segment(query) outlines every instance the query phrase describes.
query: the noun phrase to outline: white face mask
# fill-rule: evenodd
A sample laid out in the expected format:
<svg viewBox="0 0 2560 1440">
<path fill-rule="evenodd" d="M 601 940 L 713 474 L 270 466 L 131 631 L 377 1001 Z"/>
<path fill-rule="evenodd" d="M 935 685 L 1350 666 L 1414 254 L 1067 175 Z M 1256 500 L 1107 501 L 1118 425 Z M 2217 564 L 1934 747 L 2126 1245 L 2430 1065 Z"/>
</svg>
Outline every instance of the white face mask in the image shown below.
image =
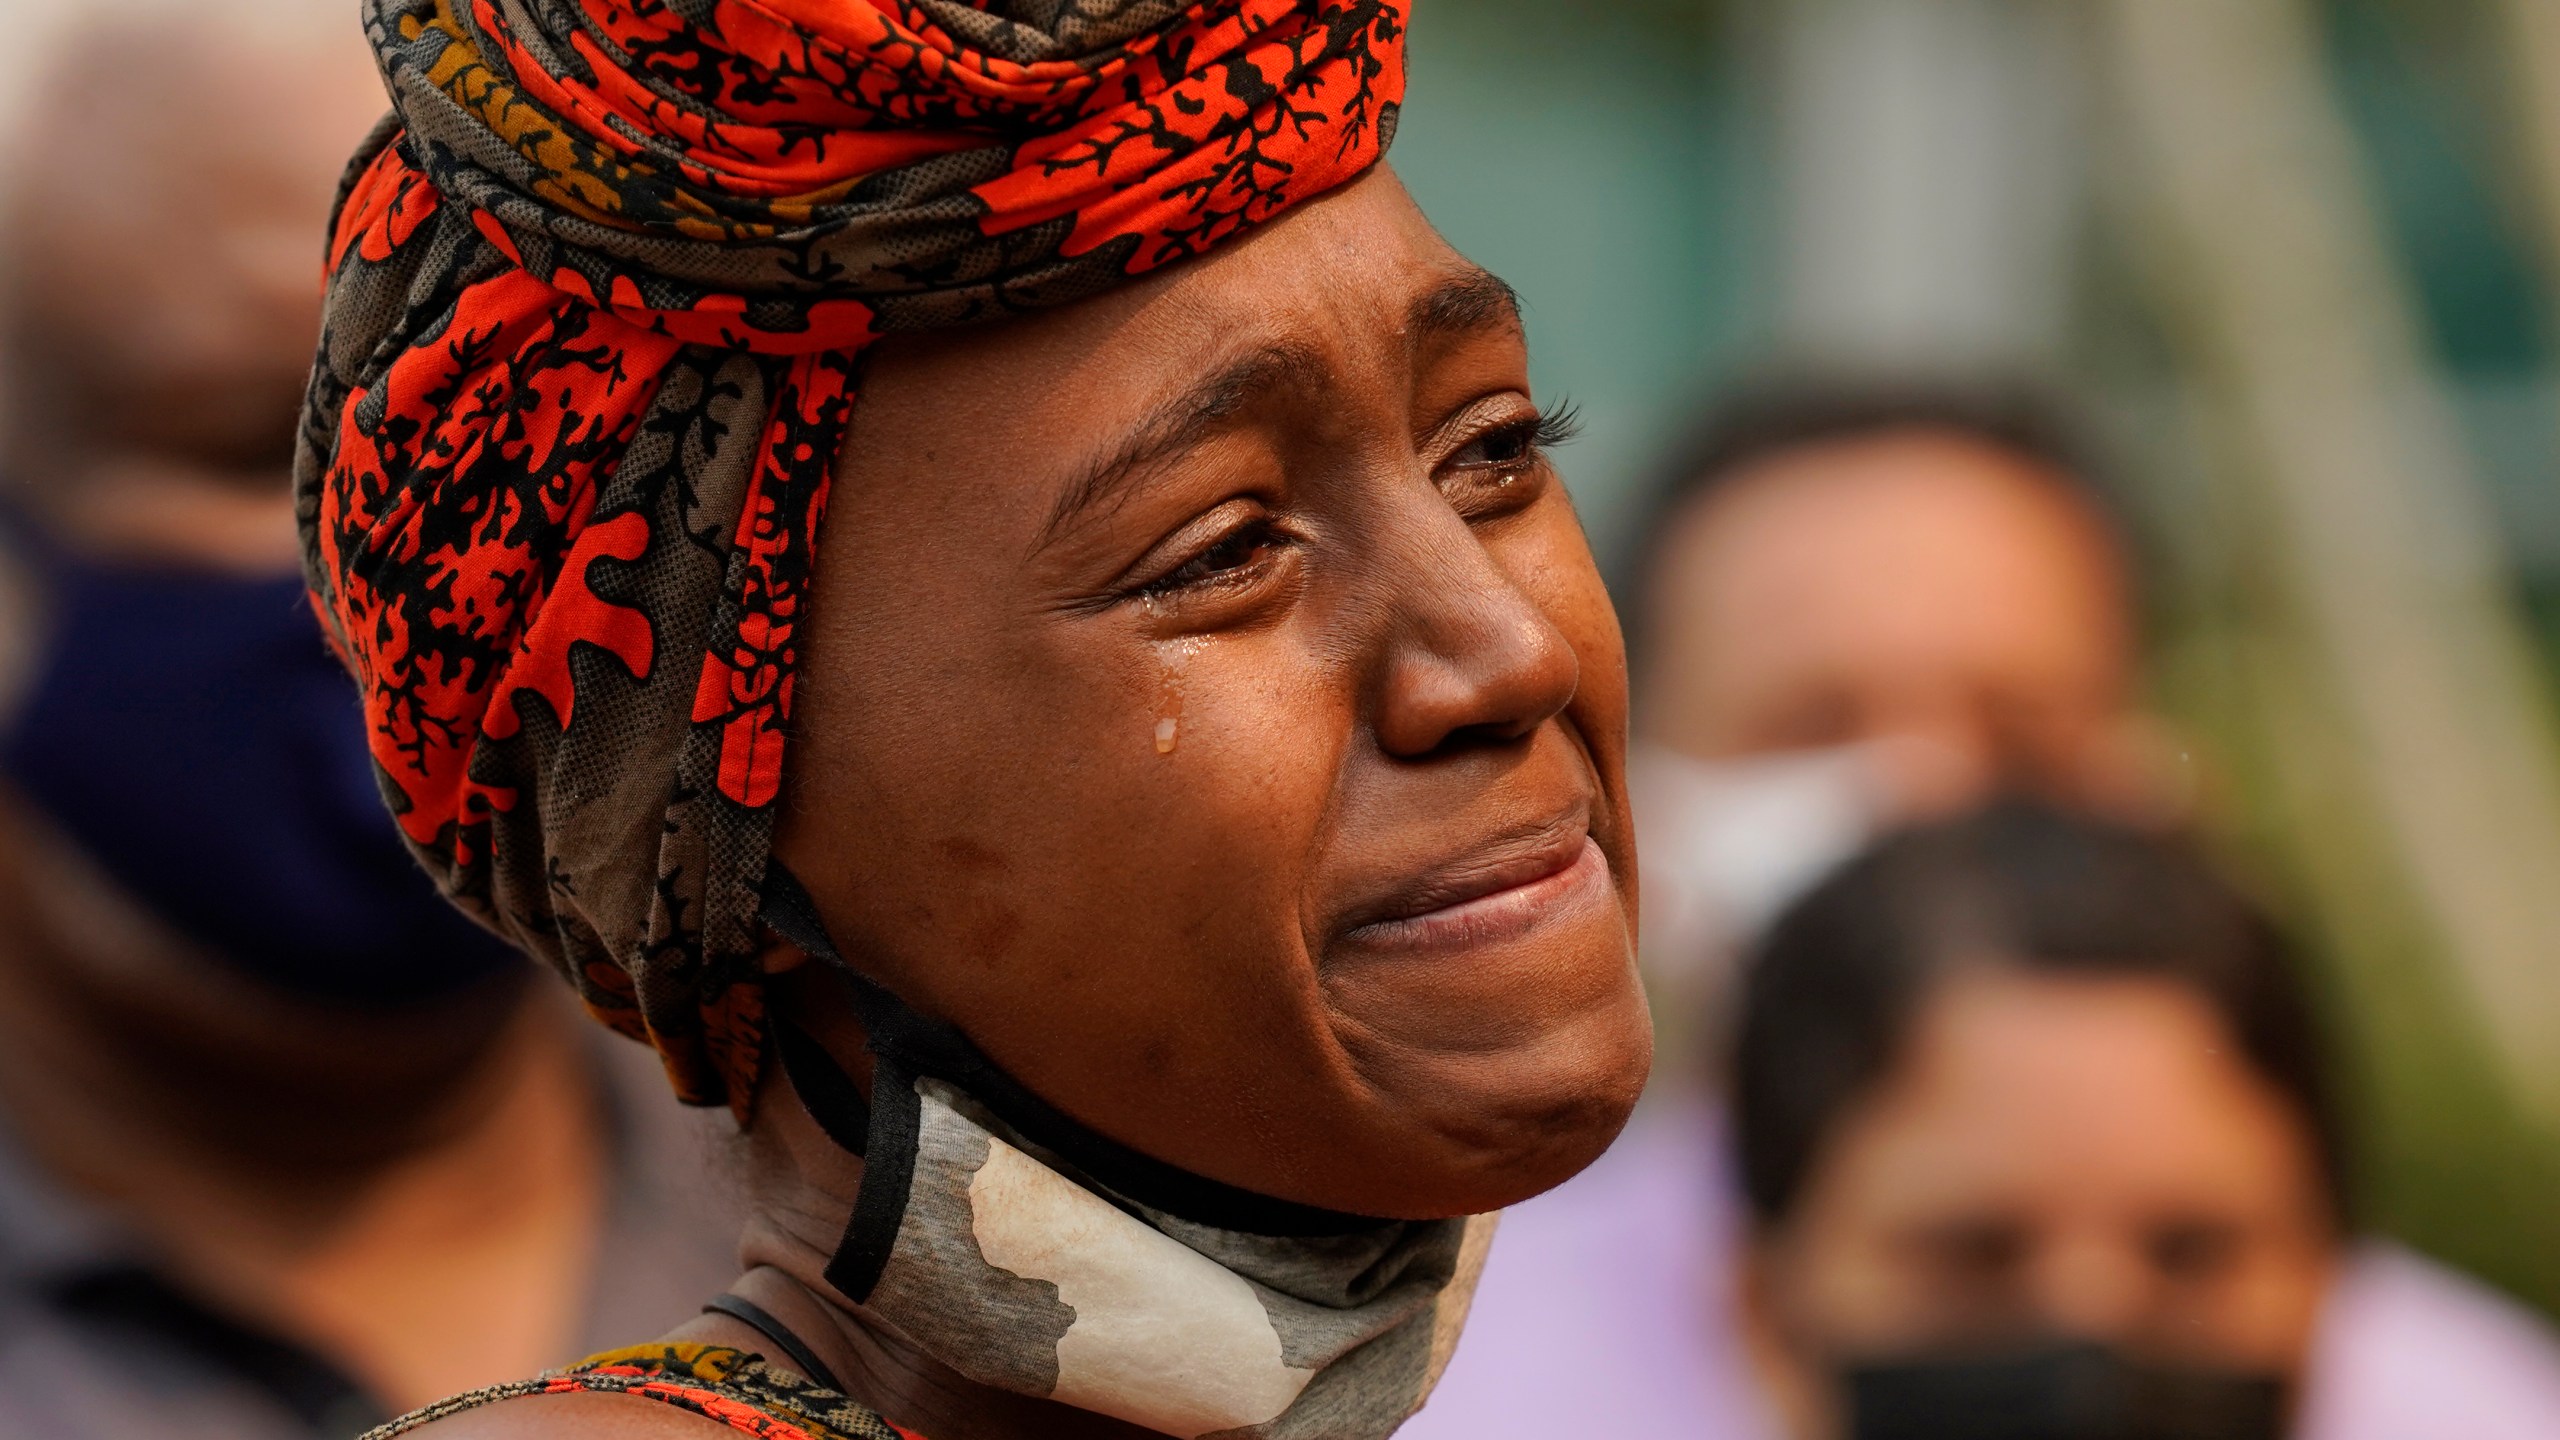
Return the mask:
<svg viewBox="0 0 2560 1440">
<path fill-rule="evenodd" d="M 865 1160 L 860 1192 L 825 1279 L 848 1301 L 962 1374 L 983 1384 L 1115 1417 L 1180 1440 L 1384 1440 L 1427 1399 L 1454 1347 L 1491 1239 L 1494 1217 L 1395 1222 L 1336 1214 L 1238 1190 L 1128 1150 L 1051 1107 L 988 1060 L 956 1027 L 923 1016 L 843 963 L 803 889 L 777 866 L 767 877 L 766 917 L 776 930 L 844 976 L 873 1054 L 868 1098 L 824 1048 L 780 1015 L 772 1018 L 775 1049 L 803 1104 L 835 1143 Z"/>
<path fill-rule="evenodd" d="M 1786 907 L 1864 847 L 1887 823 L 1893 807 L 1889 774 L 1878 745 L 1859 745 L 1706 761 L 1660 746 L 1639 742 L 1630 755 L 1629 780 L 1636 820 L 1642 889 L 1640 957 L 1648 980 L 1678 1003 L 1713 1003 L 1729 981 L 1736 958 Z"/>
</svg>

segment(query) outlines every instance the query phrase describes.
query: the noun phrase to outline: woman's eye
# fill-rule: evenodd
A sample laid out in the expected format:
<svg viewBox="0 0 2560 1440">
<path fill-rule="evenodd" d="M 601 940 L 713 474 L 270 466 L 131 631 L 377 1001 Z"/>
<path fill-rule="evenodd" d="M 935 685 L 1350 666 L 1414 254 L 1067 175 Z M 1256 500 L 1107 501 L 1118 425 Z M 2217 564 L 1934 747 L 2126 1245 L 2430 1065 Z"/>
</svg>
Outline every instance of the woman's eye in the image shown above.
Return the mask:
<svg viewBox="0 0 2560 1440">
<path fill-rule="evenodd" d="M 1268 523 L 1259 521 L 1236 528 L 1167 574 L 1141 588 L 1144 595 L 1160 596 L 1219 580 L 1250 569 L 1276 547 L 1278 538 Z"/>
<path fill-rule="evenodd" d="M 1464 469 L 1513 469 L 1525 464 L 1535 453 L 1537 428 L 1534 422 L 1525 422 L 1480 436 L 1459 449 L 1450 459 L 1451 465 Z"/>
<path fill-rule="evenodd" d="M 1953 1223 L 1926 1234 L 1920 1246 L 1930 1265 L 1942 1276 L 1969 1284 L 1987 1284 L 2004 1280 L 2026 1259 L 2030 1239 L 2019 1226 L 1997 1221 Z"/>
<path fill-rule="evenodd" d="M 1481 434 L 1460 447 L 1444 462 L 1451 470 L 1480 474 L 1490 473 L 1498 483 L 1507 483 L 1529 469 L 1547 450 L 1571 441 L 1579 431 L 1579 421 L 1569 404 L 1546 414 L 1534 413 Z"/>
<path fill-rule="evenodd" d="M 2246 1243 L 2239 1227 L 2203 1220 L 2162 1224 L 2149 1236 L 2147 1246 L 2154 1266 L 2163 1276 L 2175 1280 L 2197 1281 L 2213 1278 L 2235 1267 Z"/>
</svg>

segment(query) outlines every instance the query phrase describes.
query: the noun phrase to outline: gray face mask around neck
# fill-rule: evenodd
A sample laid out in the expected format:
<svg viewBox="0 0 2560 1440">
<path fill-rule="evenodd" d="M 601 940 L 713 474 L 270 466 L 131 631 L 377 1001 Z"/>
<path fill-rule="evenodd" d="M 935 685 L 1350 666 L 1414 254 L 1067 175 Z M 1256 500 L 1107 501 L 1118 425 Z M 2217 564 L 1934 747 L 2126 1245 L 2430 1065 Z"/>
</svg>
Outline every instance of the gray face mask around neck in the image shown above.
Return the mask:
<svg viewBox="0 0 2560 1440">
<path fill-rule="evenodd" d="M 777 1018 L 774 1043 L 802 1102 L 834 1141 L 866 1159 L 855 1211 L 827 1271 L 828 1283 L 863 1312 L 976 1382 L 1112 1416 L 1186 1440 L 1211 1434 L 1285 1440 L 1383 1440 L 1422 1404 L 1451 1354 L 1490 1241 L 1495 1217 L 1399 1223 L 1324 1211 L 1242 1191 L 1132 1152 L 1070 1120 L 1004 1074 L 952 1026 L 923 1017 L 842 962 L 801 888 L 777 867 L 768 881 L 767 923 L 846 979 L 868 1032 L 874 1067 L 869 1101 L 816 1042 Z"/>
</svg>

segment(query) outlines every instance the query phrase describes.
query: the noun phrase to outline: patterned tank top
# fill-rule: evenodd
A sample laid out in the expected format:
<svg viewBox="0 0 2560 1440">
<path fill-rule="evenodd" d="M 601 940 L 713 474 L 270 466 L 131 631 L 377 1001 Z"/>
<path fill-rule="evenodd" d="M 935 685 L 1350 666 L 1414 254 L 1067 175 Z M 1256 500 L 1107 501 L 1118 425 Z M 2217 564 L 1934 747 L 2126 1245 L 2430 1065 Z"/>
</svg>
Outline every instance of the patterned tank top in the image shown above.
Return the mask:
<svg viewBox="0 0 2560 1440">
<path fill-rule="evenodd" d="M 368 1433 L 362 1440 L 386 1440 L 448 1416 L 525 1396 L 586 1392 L 625 1394 L 690 1411 L 757 1440 L 922 1440 L 845 1396 L 790 1371 L 767 1364 L 761 1355 L 728 1347 L 689 1343 L 657 1343 L 606 1352 L 554 1373 L 459 1395 L 411 1413 Z"/>
</svg>

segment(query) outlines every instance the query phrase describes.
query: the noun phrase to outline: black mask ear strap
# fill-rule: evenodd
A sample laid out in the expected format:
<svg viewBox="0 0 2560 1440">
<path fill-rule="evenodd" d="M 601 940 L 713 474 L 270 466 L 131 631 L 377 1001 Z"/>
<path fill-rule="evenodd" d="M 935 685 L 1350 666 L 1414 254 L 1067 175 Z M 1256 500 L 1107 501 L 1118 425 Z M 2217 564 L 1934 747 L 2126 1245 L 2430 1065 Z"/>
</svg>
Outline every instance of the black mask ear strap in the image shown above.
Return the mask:
<svg viewBox="0 0 2560 1440">
<path fill-rule="evenodd" d="M 777 1055 L 803 1106 L 833 1143 L 865 1159 L 865 1169 L 852 1215 L 824 1272 L 827 1283 L 856 1304 L 868 1300 L 892 1251 L 911 1187 L 920 1129 L 920 1101 L 913 1071 L 878 1046 L 879 1025 L 901 1007 L 885 990 L 852 970 L 835 948 L 805 889 L 779 863 L 768 863 L 762 917 L 775 932 L 825 964 L 850 986 L 857 1012 L 874 1038 L 870 1099 L 824 1046 L 785 1016 L 772 1015 L 768 1023 Z"/>
<path fill-rule="evenodd" d="M 854 1210 L 824 1273 L 828 1283 L 856 1304 L 868 1299 L 889 1259 L 908 1205 L 920 1138 L 921 1102 L 914 1075 L 888 1056 L 875 1055 L 872 1075 L 874 1103 L 870 1106 L 865 1168 Z"/>
<path fill-rule="evenodd" d="M 788 1019 L 774 1015 L 769 1022 L 775 1050 L 803 1106 L 836 1145 L 858 1156 L 867 1156 L 869 1149 L 870 1103 L 854 1080 L 816 1040 Z"/>
</svg>

